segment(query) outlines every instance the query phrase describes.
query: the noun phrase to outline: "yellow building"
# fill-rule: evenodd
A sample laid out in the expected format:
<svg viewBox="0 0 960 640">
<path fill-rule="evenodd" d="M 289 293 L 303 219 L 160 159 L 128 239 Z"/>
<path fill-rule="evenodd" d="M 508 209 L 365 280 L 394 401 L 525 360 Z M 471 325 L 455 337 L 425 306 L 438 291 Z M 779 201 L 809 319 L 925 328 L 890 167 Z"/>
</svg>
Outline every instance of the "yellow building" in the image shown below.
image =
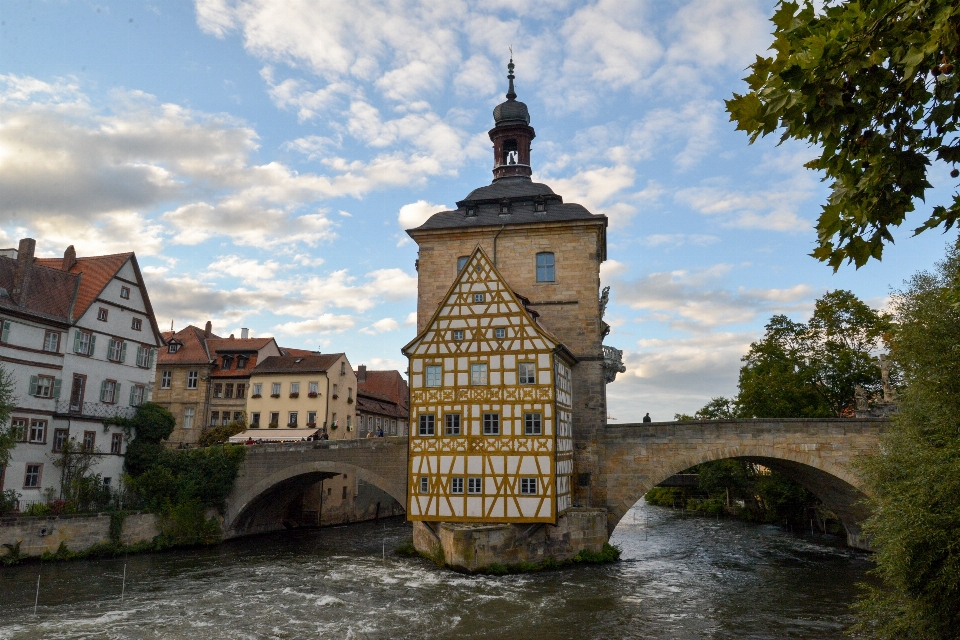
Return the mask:
<svg viewBox="0 0 960 640">
<path fill-rule="evenodd" d="M 571 368 L 577 361 L 552 335 L 538 325 L 479 246 L 468 259 L 424 330 L 404 350 L 410 361 L 411 419 L 407 517 L 412 520 L 459 522 L 553 522 L 571 506 L 572 442 Z"/>
<path fill-rule="evenodd" d="M 357 377 L 344 353 L 300 356 L 275 356 L 266 358 L 253 369 L 250 379 L 250 392 L 246 405 L 250 428 L 267 431 L 271 428 L 289 429 L 293 428 L 325 431 L 331 440 L 355 438 Z"/>
</svg>

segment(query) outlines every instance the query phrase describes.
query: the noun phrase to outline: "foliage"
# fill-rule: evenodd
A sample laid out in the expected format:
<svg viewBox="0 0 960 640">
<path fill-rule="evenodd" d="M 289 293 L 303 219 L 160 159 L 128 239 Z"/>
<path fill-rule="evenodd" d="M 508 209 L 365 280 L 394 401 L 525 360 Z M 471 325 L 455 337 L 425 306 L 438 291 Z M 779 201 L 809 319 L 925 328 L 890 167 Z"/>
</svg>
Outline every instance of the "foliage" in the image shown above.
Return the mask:
<svg viewBox="0 0 960 640">
<path fill-rule="evenodd" d="M 16 511 L 21 495 L 13 489 L 10 489 L 0 492 L 0 516 Z"/>
<path fill-rule="evenodd" d="M 135 477 L 145 472 L 157 461 L 164 450 L 163 441 L 170 437 L 175 427 L 175 418 L 171 412 L 157 403 L 148 402 L 140 405 L 133 418 L 113 418 L 105 421 L 105 426 L 112 424 L 123 427 L 128 436 L 135 436 L 128 445 L 125 455 L 125 469 L 128 474 Z"/>
<path fill-rule="evenodd" d="M 61 470 L 60 491 L 60 501 L 70 504 L 71 510 L 82 512 L 99 510 L 110 507 L 111 495 L 109 488 L 104 486 L 101 475 L 92 473 L 92 469 L 101 455 L 99 452 L 86 450 L 74 437 L 64 442 L 59 452 L 55 454 L 53 464 Z"/>
<path fill-rule="evenodd" d="M 208 545 L 222 542 L 222 527 L 215 517 L 206 518 L 206 506 L 199 499 L 192 499 L 180 503 L 168 505 L 160 512 L 161 522 L 161 533 L 156 542 L 157 549 L 175 546 Z"/>
<path fill-rule="evenodd" d="M 894 241 L 890 230 L 900 225 L 931 186 L 927 178 L 934 160 L 953 168 L 960 159 L 960 141 L 957 136 L 960 107 L 956 98 L 960 84 L 955 66 L 960 62 L 960 5 L 954 0 L 890 0 L 830 1 L 819 11 L 811 1 L 781 1 L 773 17 L 775 57 L 757 57 L 746 80 L 750 91 L 726 101 L 727 109 L 738 128 L 751 134 L 751 141 L 782 128 L 782 139 L 802 140 L 820 149 L 820 155 L 805 166 L 822 171 L 832 190 L 817 223 L 819 245 L 811 255 L 837 269 L 845 260 L 860 267 L 872 258 L 880 260 L 884 244 Z M 935 206 L 926 221 L 913 232 L 943 226 L 948 230 L 960 215 L 960 195 L 955 194 L 949 207 Z M 950 177 L 957 178 L 960 173 L 954 168 Z"/>
<path fill-rule="evenodd" d="M 873 512 L 864 529 L 875 549 L 876 571 L 883 585 L 867 585 L 858 603 L 860 617 L 859 632 L 876 638 L 906 640 L 960 638 L 960 512 L 960 375 L 960 308 L 955 303 L 955 292 L 960 286 L 960 243 L 956 244 L 933 273 L 920 273 L 907 282 L 905 289 L 894 294 L 892 303 L 897 325 L 892 341 L 892 358 L 900 366 L 905 383 L 900 393 L 899 413 L 894 417 L 894 427 L 884 433 L 878 453 L 860 460 L 858 470 L 871 489 Z"/>
<path fill-rule="evenodd" d="M 243 421 L 234 421 L 226 425 L 222 425 L 214 427 L 204 432 L 200 437 L 198 443 L 202 447 L 227 443 L 230 437 L 241 433 L 247 429 L 247 424 Z"/>
<path fill-rule="evenodd" d="M 7 553 L 0 557 L 0 561 L 7 566 L 12 566 L 18 564 L 24 557 L 21 551 L 22 540 L 20 540 L 13 544 L 5 543 L 2 546 L 7 549 Z"/>
<path fill-rule="evenodd" d="M 12 426 L 4 427 L 7 423 L 16 404 L 16 399 L 13 393 L 15 387 L 13 377 L 0 365 L 0 468 L 4 467 L 9 463 L 10 455 L 19 440 L 18 435 Z"/>
<path fill-rule="evenodd" d="M 850 414 L 854 408 L 856 388 L 860 386 L 870 395 L 878 393 L 882 386 L 880 369 L 870 354 L 882 346 L 884 336 L 890 329 L 890 318 L 870 308 L 849 291 L 837 290 L 826 294 L 816 301 L 814 312 L 808 324 L 796 323 L 781 315 L 774 316 L 767 325 L 764 337 L 751 345 L 749 352 L 744 356 L 739 381 L 739 394 L 735 401 L 738 416 L 762 418 L 839 417 Z"/>
<path fill-rule="evenodd" d="M 213 508 L 222 512 L 245 454 L 244 446 L 225 445 L 221 447 L 211 447 L 186 450 L 163 449 L 151 467 L 139 476 L 129 478 L 128 483 L 129 488 L 140 497 L 145 508 L 160 513 L 174 505 L 197 502 L 205 508 Z"/>
</svg>

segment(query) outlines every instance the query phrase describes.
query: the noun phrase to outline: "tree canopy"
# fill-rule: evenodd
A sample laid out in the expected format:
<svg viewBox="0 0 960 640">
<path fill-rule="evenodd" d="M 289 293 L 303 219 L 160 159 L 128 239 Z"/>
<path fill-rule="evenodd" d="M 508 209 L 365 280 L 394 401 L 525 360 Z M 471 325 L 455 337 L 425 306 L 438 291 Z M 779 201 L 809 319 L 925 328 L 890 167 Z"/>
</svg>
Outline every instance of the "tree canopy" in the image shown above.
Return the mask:
<svg viewBox="0 0 960 640">
<path fill-rule="evenodd" d="M 10 455 L 18 440 L 18 436 L 12 426 L 5 427 L 15 406 L 14 385 L 11 375 L 0 366 L 0 468 L 6 466 L 9 461 Z"/>
<path fill-rule="evenodd" d="M 881 259 L 884 245 L 893 242 L 892 228 L 900 226 L 931 187 L 929 176 L 936 162 L 955 179 L 960 173 L 954 166 L 960 161 L 958 78 L 956 67 L 960 62 L 960 4 L 953 0 L 890 0 L 830 1 L 819 11 L 810 0 L 780 2 L 772 20 L 775 26 L 772 57 L 757 57 L 746 80 L 750 90 L 725 102 L 732 120 L 754 140 L 782 129 L 781 142 L 790 138 L 815 145 L 821 154 L 805 166 L 823 171 L 832 191 L 817 220 L 818 246 L 811 255 L 837 269 L 845 261 L 860 267 L 870 259 Z M 951 205 L 935 205 L 913 234 L 937 227 L 951 228 L 960 216 L 960 195 L 954 193 Z"/>
</svg>

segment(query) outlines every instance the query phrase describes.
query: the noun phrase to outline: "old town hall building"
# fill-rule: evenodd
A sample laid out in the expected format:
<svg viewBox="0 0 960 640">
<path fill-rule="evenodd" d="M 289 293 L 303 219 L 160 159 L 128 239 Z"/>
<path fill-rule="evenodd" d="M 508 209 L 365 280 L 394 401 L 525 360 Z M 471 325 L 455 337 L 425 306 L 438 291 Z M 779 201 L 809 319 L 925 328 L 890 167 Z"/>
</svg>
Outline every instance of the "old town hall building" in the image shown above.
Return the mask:
<svg viewBox="0 0 960 640">
<path fill-rule="evenodd" d="M 606 257 L 607 217 L 593 214 L 579 204 L 567 203 L 547 185 L 531 181 L 531 143 L 535 136 L 526 104 L 516 100 L 511 59 L 507 100 L 494 109 L 495 126 L 489 133 L 494 152 L 493 182 L 470 193 L 454 210 L 436 213 L 420 226 L 406 232 L 418 243 L 418 336 L 403 349 L 410 361 L 410 455 L 408 485 L 408 517 L 415 522 L 415 544 L 430 551 L 439 543 L 451 564 L 458 564 L 454 530 L 473 524 L 550 524 L 563 529 L 564 516 L 579 502 L 578 491 L 589 491 L 592 463 L 588 457 L 573 463 L 573 449 L 578 441 L 590 441 L 606 421 L 605 385 L 622 369 L 618 351 L 601 345 L 610 328 L 604 322 L 598 269 Z M 547 539 L 537 551 L 512 549 L 503 559 L 541 555 L 553 544 Z M 546 555 L 563 556 L 576 550 L 548 550 Z"/>
</svg>

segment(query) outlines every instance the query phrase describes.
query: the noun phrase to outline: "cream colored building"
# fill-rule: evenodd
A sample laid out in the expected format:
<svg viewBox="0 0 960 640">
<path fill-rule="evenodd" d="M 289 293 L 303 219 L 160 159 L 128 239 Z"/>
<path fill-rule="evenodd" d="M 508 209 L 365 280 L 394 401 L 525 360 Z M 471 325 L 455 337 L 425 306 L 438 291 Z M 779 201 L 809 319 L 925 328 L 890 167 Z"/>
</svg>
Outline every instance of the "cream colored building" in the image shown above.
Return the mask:
<svg viewBox="0 0 960 640">
<path fill-rule="evenodd" d="M 345 439 L 356 438 L 356 405 L 357 377 L 344 352 L 331 354 L 274 356 L 262 360 L 252 371 L 246 409 L 251 429 L 289 428 L 304 429 L 306 438 L 306 429 L 326 431 L 330 439 Z"/>
</svg>

